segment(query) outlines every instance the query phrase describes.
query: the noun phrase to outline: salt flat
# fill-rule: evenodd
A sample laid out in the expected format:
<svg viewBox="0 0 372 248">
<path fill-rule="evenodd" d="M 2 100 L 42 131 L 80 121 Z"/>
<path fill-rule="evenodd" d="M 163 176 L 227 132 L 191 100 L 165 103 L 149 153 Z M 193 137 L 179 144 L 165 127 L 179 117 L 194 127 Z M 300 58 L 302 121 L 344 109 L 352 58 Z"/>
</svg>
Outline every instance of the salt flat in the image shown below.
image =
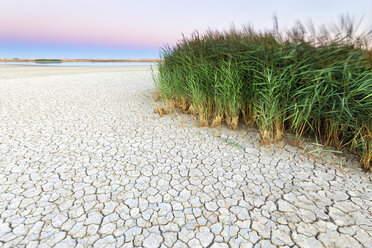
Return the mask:
<svg viewBox="0 0 372 248">
<path fill-rule="evenodd" d="M 154 85 L 149 67 L 50 67 L 0 66 L 0 247 L 135 247 L 352 247 L 372 247 L 372 177 L 356 167 L 357 160 L 329 155 L 323 160 L 311 158 L 299 148 L 283 143 L 267 147 L 260 146 L 256 131 L 244 128 L 234 132 L 223 127 L 215 129 L 197 128 L 190 116 L 176 115 L 160 117 L 153 112 L 154 102 L 152 95 Z"/>
</svg>

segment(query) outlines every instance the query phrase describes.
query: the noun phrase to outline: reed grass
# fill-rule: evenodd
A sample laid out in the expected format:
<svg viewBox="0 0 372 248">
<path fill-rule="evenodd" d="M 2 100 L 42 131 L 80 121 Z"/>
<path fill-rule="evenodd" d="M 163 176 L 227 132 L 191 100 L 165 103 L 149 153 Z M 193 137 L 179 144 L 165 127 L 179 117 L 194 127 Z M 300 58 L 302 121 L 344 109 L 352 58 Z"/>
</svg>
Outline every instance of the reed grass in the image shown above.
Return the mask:
<svg viewBox="0 0 372 248">
<path fill-rule="evenodd" d="M 280 33 L 277 28 L 272 31 L 258 32 L 248 26 L 239 31 L 234 28 L 225 32 L 209 31 L 204 34 L 195 33 L 189 38 L 183 37 L 175 47 L 164 46 L 161 54 L 164 61 L 159 64 L 157 84 L 161 97 L 183 111 L 192 113 L 198 116 L 200 126 L 217 126 L 224 122 L 232 129 L 236 129 L 240 120 L 247 125 L 258 127 L 262 144 L 268 144 L 281 140 L 285 132 L 294 133 L 298 138 L 314 136 L 325 145 L 334 147 L 338 150 L 359 153 L 363 167 L 371 170 L 372 136 L 372 51 L 368 51 L 368 35 L 355 36 L 352 22 L 346 23 L 345 19 L 340 29 L 330 29 L 322 28 L 322 32 L 318 33 L 299 24 L 289 31 Z"/>
</svg>

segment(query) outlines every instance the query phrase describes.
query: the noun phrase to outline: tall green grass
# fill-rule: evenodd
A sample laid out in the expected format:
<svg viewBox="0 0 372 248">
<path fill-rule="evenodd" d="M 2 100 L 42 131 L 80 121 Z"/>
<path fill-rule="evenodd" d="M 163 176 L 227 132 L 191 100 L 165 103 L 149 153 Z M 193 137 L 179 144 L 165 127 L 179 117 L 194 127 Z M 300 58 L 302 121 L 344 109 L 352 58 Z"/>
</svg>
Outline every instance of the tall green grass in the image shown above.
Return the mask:
<svg viewBox="0 0 372 248">
<path fill-rule="evenodd" d="M 216 126 L 225 121 L 230 128 L 236 129 L 240 120 L 247 125 L 259 127 L 261 143 L 271 143 L 282 139 L 285 132 L 291 132 L 299 138 L 305 136 L 314 136 L 324 144 L 338 149 L 359 153 L 364 168 L 371 169 L 372 138 L 372 51 L 368 52 L 368 35 L 355 37 L 352 24 L 344 26 L 337 30 L 323 28 L 321 33 L 307 32 L 303 26 L 299 24 L 291 30 L 280 34 L 277 29 L 269 32 L 258 32 L 248 27 L 239 32 L 234 28 L 227 32 L 209 31 L 204 34 L 195 33 L 189 38 L 184 37 L 175 47 L 165 46 L 162 51 L 163 62 L 159 65 L 157 82 L 160 96 L 184 111 L 193 113 L 199 117 L 201 126 Z"/>
</svg>

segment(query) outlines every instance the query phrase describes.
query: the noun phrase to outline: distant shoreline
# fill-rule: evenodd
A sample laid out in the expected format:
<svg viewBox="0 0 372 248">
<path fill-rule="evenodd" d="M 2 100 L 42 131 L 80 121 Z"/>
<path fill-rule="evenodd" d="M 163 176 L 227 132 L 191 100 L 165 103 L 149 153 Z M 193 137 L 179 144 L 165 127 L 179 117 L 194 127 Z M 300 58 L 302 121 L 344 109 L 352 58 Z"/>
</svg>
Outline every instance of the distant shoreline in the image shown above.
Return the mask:
<svg viewBox="0 0 372 248">
<path fill-rule="evenodd" d="M 0 62 L 37 62 L 46 63 L 65 62 L 161 62 L 164 60 L 162 59 L 11 59 L 3 58 L 5 59 L 0 59 Z"/>
</svg>

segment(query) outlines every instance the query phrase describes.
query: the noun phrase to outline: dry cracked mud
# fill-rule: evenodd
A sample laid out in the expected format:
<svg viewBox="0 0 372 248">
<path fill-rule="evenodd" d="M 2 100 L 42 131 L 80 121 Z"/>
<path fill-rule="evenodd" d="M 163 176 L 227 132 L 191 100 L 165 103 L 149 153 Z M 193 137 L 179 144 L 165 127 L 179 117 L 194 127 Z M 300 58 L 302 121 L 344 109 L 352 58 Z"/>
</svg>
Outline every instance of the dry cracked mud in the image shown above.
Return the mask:
<svg viewBox="0 0 372 248">
<path fill-rule="evenodd" d="M 161 118 L 153 112 L 153 96 L 154 85 L 150 70 L 140 67 L 132 70 L 99 68 L 81 69 L 55 68 L 1 67 L 0 76 L 0 247 L 354 247 L 372 247 L 372 177 L 357 168 L 357 161 L 330 155 L 323 161 L 308 156 L 299 148 L 283 143 L 267 147 L 260 146 L 255 130 L 242 128 L 235 132 L 222 127 L 217 129 L 197 128 L 190 116 L 165 116 Z M 338 167 L 341 162 L 344 167 L 343 171 Z"/>
</svg>

